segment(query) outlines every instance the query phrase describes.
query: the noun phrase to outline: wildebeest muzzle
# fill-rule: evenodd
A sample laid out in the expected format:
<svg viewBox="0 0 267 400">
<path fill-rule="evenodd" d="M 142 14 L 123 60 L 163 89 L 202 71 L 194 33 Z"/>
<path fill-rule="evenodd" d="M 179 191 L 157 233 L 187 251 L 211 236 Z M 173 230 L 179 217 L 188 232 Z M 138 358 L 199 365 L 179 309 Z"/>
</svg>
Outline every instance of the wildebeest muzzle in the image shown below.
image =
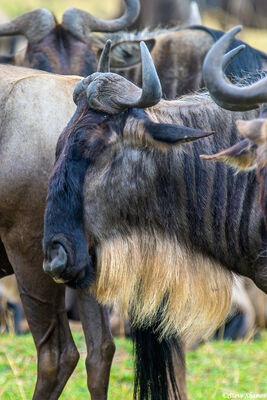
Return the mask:
<svg viewBox="0 0 267 400">
<path fill-rule="evenodd" d="M 66 236 L 61 234 L 59 235 L 55 235 L 48 243 L 44 243 L 44 248 L 45 256 L 43 264 L 43 270 L 53 278 L 56 283 L 64 283 L 73 288 L 77 289 L 81 289 L 89 286 L 92 281 L 94 276 L 93 261 L 88 253 L 86 244 L 84 239 L 78 239 L 70 241 Z"/>
</svg>

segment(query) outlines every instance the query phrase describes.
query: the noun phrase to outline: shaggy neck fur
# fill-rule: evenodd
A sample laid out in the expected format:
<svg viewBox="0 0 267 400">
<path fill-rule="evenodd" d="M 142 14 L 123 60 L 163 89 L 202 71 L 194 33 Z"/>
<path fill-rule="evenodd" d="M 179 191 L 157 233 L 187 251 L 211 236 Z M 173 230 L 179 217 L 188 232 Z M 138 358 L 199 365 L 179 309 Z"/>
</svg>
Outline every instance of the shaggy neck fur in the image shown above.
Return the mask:
<svg viewBox="0 0 267 400">
<path fill-rule="evenodd" d="M 97 277 L 95 291 L 98 301 L 104 304 L 114 304 L 120 307 L 124 316 L 129 318 L 129 312 L 134 325 L 140 327 L 147 327 L 154 324 L 158 325 L 158 333 L 161 338 L 180 334 L 186 342 L 197 337 L 209 336 L 223 320 L 229 311 L 231 300 L 232 274 L 213 261 L 200 254 L 193 253 L 187 248 L 178 243 L 176 239 L 155 233 L 150 235 L 146 232 L 134 231 L 131 235 L 117 236 L 101 243 L 97 249 Z"/>
</svg>

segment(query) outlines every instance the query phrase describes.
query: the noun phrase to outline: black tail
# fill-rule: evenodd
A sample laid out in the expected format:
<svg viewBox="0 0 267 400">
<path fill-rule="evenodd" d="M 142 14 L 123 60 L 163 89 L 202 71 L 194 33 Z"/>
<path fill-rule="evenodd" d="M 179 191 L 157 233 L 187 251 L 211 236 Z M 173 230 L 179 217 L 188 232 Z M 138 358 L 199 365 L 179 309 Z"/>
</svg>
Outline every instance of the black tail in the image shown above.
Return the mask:
<svg viewBox="0 0 267 400">
<path fill-rule="evenodd" d="M 149 328 L 137 329 L 134 330 L 133 336 L 135 359 L 135 373 L 134 396 L 134 400 L 169 400 L 170 398 L 174 400 L 182 400 L 181 393 L 184 389 L 179 390 L 174 365 L 178 359 L 179 364 L 183 371 L 178 371 L 185 375 L 184 354 L 180 340 L 176 337 L 172 339 L 166 339 L 158 340 L 158 334 L 155 333 L 155 329 L 148 327 Z"/>
</svg>

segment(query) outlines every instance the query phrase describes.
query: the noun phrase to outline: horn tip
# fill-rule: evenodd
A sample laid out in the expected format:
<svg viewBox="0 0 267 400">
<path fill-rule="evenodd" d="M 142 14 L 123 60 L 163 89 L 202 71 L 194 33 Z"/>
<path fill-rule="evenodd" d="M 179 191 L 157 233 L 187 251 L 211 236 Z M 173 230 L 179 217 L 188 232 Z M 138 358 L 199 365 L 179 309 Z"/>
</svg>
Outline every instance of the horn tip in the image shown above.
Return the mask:
<svg viewBox="0 0 267 400">
<path fill-rule="evenodd" d="M 205 131 L 204 133 L 208 136 L 215 134 L 215 131 Z"/>
<path fill-rule="evenodd" d="M 215 131 L 201 131 L 201 137 L 207 137 L 215 134 Z"/>
<path fill-rule="evenodd" d="M 239 32 L 243 29 L 243 27 L 240 23 L 240 25 L 237 25 L 237 26 L 233 28 L 233 32 L 235 32 L 235 34 Z"/>
</svg>

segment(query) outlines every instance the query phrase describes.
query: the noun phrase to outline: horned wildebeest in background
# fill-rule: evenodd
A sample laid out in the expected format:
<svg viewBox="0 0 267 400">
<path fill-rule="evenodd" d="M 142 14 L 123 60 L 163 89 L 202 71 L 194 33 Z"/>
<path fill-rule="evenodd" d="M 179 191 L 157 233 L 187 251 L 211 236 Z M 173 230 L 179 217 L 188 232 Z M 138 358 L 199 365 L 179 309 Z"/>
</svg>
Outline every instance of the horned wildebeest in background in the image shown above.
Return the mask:
<svg viewBox="0 0 267 400">
<path fill-rule="evenodd" d="M 241 23 L 245 25 L 250 27 L 261 28 L 266 28 L 267 18 L 267 4 L 265 0 L 237 0 L 233 1 L 229 0 L 209 0 L 207 3 L 210 5 L 214 5 L 220 8 L 226 12 L 230 16 L 234 17 Z"/>
<path fill-rule="evenodd" d="M 100 302 L 120 305 L 125 314 L 129 314 L 137 332 L 135 337 L 137 360 L 136 382 L 141 386 L 137 391 L 140 398 L 167 398 L 166 376 L 173 377 L 171 349 L 177 333 L 185 340 L 192 335 L 210 332 L 222 319 L 228 310 L 231 296 L 231 271 L 251 277 L 257 285 L 266 291 L 267 285 L 265 278 L 266 263 L 259 255 L 264 252 L 266 235 L 262 216 L 257 206 L 258 187 L 253 173 L 243 173 L 236 178 L 230 167 L 201 161 L 199 156 L 204 150 L 217 149 L 226 144 L 233 144 L 239 137 L 234 123 L 236 119 L 256 117 L 257 112 L 233 113 L 222 110 L 205 94 L 186 97 L 176 101 L 161 100 L 161 87 L 147 48 L 142 44 L 143 86 L 142 90 L 121 76 L 108 72 L 109 41 L 100 64 L 100 71 L 81 81 L 74 90 L 74 99 L 77 104 L 76 112 L 58 140 L 55 166 L 50 178 L 45 219 L 43 246 L 45 255 L 44 269 L 57 282 L 63 282 L 77 288 L 89 285 Z M 185 146 L 183 151 L 176 145 L 207 135 L 204 131 L 216 130 L 217 135 Z M 176 384 L 171 384 L 171 391 L 177 392 Z"/>
<path fill-rule="evenodd" d="M 192 2 L 188 0 L 140 0 L 141 10 L 139 15 L 135 22 L 127 29 L 136 30 L 141 30 L 145 28 L 153 29 L 153 28 L 177 26 L 178 24 L 182 25 L 191 24 L 201 24 L 201 18 L 199 12 L 198 6 L 196 2 Z M 124 6 L 121 0 L 121 11 L 123 10 Z"/>
<path fill-rule="evenodd" d="M 27 48 L 23 51 L 8 58 L 4 58 L 0 57 L 0 62 L 21 66 L 39 69 L 60 74 L 69 74 L 85 76 L 95 72 L 97 63 L 94 45 L 91 38 L 93 32 L 116 32 L 125 28 L 137 18 L 140 8 L 139 0 L 125 0 L 125 10 L 123 15 L 119 18 L 107 21 L 97 18 L 85 11 L 75 8 L 69 8 L 64 12 L 61 24 L 57 22 L 53 14 L 49 11 L 45 9 L 38 9 L 24 14 L 7 23 L 0 25 L 0 36 L 24 35 L 28 42 Z"/>
<path fill-rule="evenodd" d="M 27 13 L 4 25 L 0 26 L 0 36 L 21 33 L 28 39 L 28 45 L 25 51 L 11 57 L 7 60 L 0 57 L 0 61 L 47 71 L 62 74 L 74 74 L 85 76 L 95 72 L 98 59 L 107 38 L 111 37 L 113 43 L 110 61 L 112 70 L 123 75 L 138 85 L 141 85 L 141 70 L 139 44 L 140 40 L 145 40 L 152 54 L 159 76 L 165 98 L 172 99 L 183 94 L 200 88 L 204 85 L 201 72 L 203 59 L 215 40 L 222 36 L 223 32 L 201 26 L 197 26 L 170 31 L 158 30 L 151 32 L 144 31 L 134 34 L 123 32 L 108 34 L 110 30 L 103 22 L 96 24 L 87 12 L 75 9 L 67 9 L 63 15 L 62 23 L 58 24 L 52 14 L 44 8 Z M 249 46 L 230 64 L 226 71 L 227 76 L 242 77 L 248 73 L 256 70 L 267 69 L 267 55 Z M 237 39 L 231 44 L 233 48 L 243 43 Z M 120 29 L 126 26 L 127 18 L 124 18 L 124 24 L 120 25 Z M 106 32 L 100 36 L 95 32 Z"/>
<path fill-rule="evenodd" d="M 0 282 L 0 329 L 3 331 L 13 331 L 17 334 L 21 334 L 22 332 L 23 311 L 16 284 L 14 275 L 3 278 Z"/>
<path fill-rule="evenodd" d="M 202 63 L 208 51 L 211 47 L 224 33 L 224 32 L 209 28 L 199 25 L 182 28 L 170 30 L 148 31 L 143 31 L 135 33 L 121 32 L 118 34 L 112 34 L 99 37 L 99 47 L 102 48 L 104 42 L 107 38 L 111 39 L 114 43 L 111 48 L 110 65 L 111 63 L 111 71 L 118 73 L 138 85 L 142 85 L 142 71 L 140 63 L 140 52 L 138 51 L 139 41 L 145 39 L 151 51 L 152 58 L 157 69 L 161 84 L 164 98 L 171 99 L 204 87 L 204 83 L 202 73 Z M 258 70 L 267 69 L 267 54 L 246 45 L 245 50 L 238 55 L 226 69 L 226 75 L 232 80 L 241 79 Z M 246 43 L 240 40 L 235 39 L 230 45 L 228 51 Z M 95 39 L 97 42 L 97 35 Z"/>
</svg>

